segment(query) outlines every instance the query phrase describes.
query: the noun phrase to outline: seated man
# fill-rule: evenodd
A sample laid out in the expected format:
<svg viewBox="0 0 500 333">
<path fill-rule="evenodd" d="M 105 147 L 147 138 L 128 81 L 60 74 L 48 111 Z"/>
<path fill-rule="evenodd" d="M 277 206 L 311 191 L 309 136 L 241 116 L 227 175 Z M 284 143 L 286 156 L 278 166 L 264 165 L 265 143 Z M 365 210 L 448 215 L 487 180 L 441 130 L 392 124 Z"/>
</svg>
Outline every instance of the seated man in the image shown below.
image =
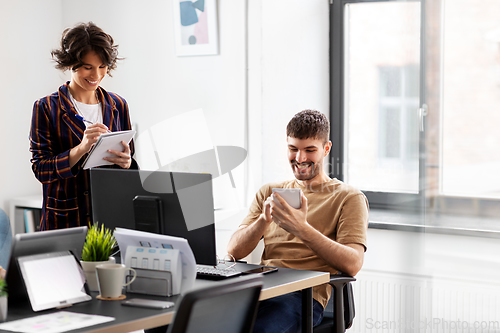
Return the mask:
<svg viewBox="0 0 500 333">
<path fill-rule="evenodd" d="M 260 264 L 265 265 L 335 273 L 339 271 L 355 276 L 361 268 L 366 247 L 366 234 L 368 222 L 368 203 L 366 197 L 358 190 L 336 179 L 332 179 L 324 172 L 323 161 L 330 151 L 332 144 L 329 140 L 329 122 L 325 115 L 317 111 L 305 110 L 295 115 L 288 124 L 287 129 L 288 157 L 295 179 L 291 180 L 267 184 L 260 188 L 250 208 L 249 213 L 232 237 L 228 245 L 228 252 L 238 260 L 251 253 L 262 237 L 265 246 Z M 296 332 L 301 329 L 301 291 L 260 302 L 254 332 Z M 330 295 L 329 284 L 313 288 L 313 325 L 319 324 Z M 295 209 L 290 206 L 277 194 L 272 195 L 272 188 L 298 188 L 302 190 L 301 209 Z M 283 210 L 273 201 L 273 195 L 281 203 Z"/>
</svg>

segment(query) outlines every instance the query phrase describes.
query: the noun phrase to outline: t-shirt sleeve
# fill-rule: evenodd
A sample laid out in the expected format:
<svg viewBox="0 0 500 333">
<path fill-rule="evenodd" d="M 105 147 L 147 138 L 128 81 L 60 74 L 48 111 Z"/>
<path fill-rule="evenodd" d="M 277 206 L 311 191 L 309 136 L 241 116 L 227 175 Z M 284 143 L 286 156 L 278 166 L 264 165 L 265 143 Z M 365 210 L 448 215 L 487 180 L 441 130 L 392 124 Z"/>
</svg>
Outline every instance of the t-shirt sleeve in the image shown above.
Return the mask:
<svg viewBox="0 0 500 333">
<path fill-rule="evenodd" d="M 342 207 L 341 215 L 338 223 L 337 236 L 337 242 L 344 244 L 354 243 L 363 245 L 366 252 L 367 246 L 367 232 L 369 212 L 368 203 L 367 199 L 363 193 L 359 193 L 348 197 L 347 197 Z"/>
</svg>

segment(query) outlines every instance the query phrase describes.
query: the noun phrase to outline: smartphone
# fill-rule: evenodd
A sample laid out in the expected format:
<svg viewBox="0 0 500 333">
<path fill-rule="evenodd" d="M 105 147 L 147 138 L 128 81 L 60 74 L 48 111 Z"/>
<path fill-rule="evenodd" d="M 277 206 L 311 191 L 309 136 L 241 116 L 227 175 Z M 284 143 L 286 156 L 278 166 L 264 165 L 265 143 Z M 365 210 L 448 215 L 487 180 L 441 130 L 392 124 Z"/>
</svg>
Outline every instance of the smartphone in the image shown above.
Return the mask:
<svg viewBox="0 0 500 333">
<path fill-rule="evenodd" d="M 277 193 L 292 207 L 298 209 L 302 208 L 301 207 L 301 201 L 302 193 L 301 189 L 291 188 L 290 189 L 286 188 L 273 188 L 272 191 Z M 280 206 L 281 206 L 278 201 L 277 199 L 273 198 L 274 201 Z"/>
<path fill-rule="evenodd" d="M 265 274 L 278 271 L 278 268 L 276 267 L 271 267 L 263 266 L 265 267 L 260 267 L 246 271 L 242 272 L 242 274 L 251 274 L 260 273 Z"/>
<path fill-rule="evenodd" d="M 172 307 L 176 304 L 175 303 L 168 301 L 164 301 L 145 299 L 135 298 L 131 298 L 133 299 L 126 300 L 122 302 L 122 305 L 127 306 L 139 307 L 155 309 L 164 309 Z"/>
</svg>

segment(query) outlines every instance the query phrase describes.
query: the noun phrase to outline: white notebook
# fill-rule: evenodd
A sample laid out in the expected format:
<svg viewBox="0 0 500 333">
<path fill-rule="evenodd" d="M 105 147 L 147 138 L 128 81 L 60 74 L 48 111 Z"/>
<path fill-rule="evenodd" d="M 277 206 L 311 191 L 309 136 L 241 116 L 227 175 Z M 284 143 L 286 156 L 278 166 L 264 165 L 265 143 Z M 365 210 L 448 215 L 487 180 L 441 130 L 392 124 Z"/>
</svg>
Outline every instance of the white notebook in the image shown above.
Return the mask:
<svg viewBox="0 0 500 333">
<path fill-rule="evenodd" d="M 136 132 L 135 130 L 128 130 L 126 131 L 122 131 L 107 133 L 101 135 L 98 140 L 89 153 L 89 154 L 83 164 L 83 169 L 88 169 L 94 167 L 106 165 L 111 165 L 114 164 L 103 159 L 105 157 L 112 157 L 116 156 L 108 152 L 109 149 L 119 151 L 123 151 L 124 148 L 120 141 L 123 141 L 129 144 Z"/>
</svg>

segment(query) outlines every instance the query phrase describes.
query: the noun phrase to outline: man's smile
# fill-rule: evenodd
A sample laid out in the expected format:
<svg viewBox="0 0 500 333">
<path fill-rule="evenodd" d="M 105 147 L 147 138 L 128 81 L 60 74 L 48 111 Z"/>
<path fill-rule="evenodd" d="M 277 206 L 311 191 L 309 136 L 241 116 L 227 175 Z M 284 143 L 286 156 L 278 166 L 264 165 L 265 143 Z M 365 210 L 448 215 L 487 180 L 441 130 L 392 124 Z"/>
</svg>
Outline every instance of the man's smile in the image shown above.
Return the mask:
<svg viewBox="0 0 500 333">
<path fill-rule="evenodd" d="M 293 160 L 292 165 L 295 167 L 301 172 L 305 171 L 309 168 L 315 165 L 314 164 L 313 162 L 307 162 L 299 163 Z"/>
</svg>

